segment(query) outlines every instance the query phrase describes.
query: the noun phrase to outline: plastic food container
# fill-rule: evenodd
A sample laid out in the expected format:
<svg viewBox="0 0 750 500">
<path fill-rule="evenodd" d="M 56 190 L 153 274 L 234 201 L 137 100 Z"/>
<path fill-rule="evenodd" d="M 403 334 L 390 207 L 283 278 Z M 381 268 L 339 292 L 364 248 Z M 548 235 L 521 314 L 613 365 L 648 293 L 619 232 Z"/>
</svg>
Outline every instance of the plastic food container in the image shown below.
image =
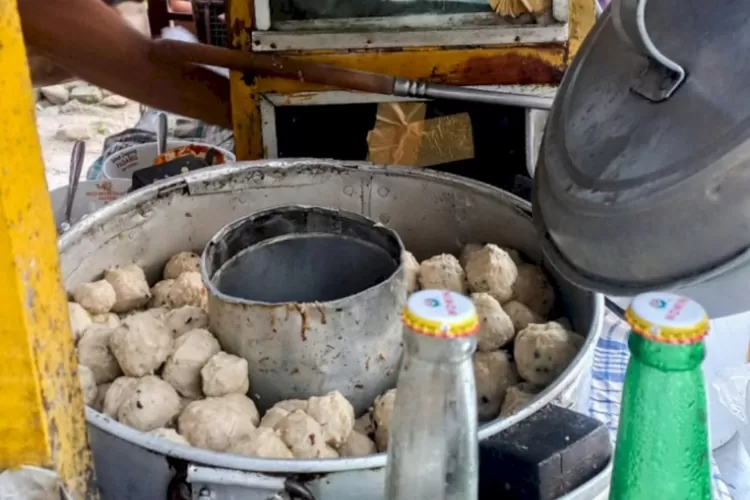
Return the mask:
<svg viewBox="0 0 750 500">
<path fill-rule="evenodd" d="M 72 208 L 71 223 L 78 221 L 86 215 L 125 195 L 131 186 L 131 181 L 127 179 L 103 179 L 94 181 L 80 181 L 77 189 Z M 50 191 L 50 199 L 56 224 L 58 227 L 65 217 L 65 206 L 68 186 L 64 185 Z"/>
<path fill-rule="evenodd" d="M 147 168 L 153 165 L 154 160 L 157 158 L 157 142 L 138 145 L 126 148 L 111 155 L 104 160 L 102 171 L 104 178 L 109 179 L 131 179 L 133 172 Z M 195 145 L 214 149 L 219 152 L 224 156 L 225 162 L 233 162 L 237 159 L 234 154 L 222 148 L 202 143 L 191 141 L 180 141 L 172 140 L 167 142 L 167 150 L 184 146 Z"/>
</svg>

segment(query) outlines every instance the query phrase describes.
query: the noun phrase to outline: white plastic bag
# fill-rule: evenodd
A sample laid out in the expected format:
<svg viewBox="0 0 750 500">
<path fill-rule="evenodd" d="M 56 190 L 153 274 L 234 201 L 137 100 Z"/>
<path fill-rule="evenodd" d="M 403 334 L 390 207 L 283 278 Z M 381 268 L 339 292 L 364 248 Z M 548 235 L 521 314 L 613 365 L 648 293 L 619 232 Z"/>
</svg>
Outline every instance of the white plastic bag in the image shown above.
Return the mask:
<svg viewBox="0 0 750 500">
<path fill-rule="evenodd" d="M 23 467 L 19 469 L 9 470 L 0 473 L 0 500 L 68 500 L 69 496 L 63 492 L 59 478 L 55 472 L 46 469 L 35 467 Z"/>
<path fill-rule="evenodd" d="M 748 453 L 750 453 L 750 400 L 747 398 L 750 393 L 750 364 L 745 364 L 741 366 L 725 368 L 718 371 L 714 380 L 713 384 L 718 393 L 720 401 L 729 411 L 735 418 L 740 437 Z"/>
<path fill-rule="evenodd" d="M 174 27 L 168 27 L 163 29 L 161 34 L 163 39 L 193 43 L 200 43 L 198 39 L 193 34 L 183 27 L 178 26 Z M 229 78 L 229 70 L 225 68 L 221 68 L 212 66 L 203 66 L 208 69 L 226 78 Z"/>
</svg>

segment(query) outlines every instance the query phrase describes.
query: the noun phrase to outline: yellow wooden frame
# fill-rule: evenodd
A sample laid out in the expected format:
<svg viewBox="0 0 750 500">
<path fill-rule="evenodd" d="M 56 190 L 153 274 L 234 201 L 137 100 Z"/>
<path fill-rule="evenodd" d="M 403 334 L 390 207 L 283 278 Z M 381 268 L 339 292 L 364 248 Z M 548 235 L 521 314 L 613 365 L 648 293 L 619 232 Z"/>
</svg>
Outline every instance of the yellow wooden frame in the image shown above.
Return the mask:
<svg viewBox="0 0 750 500">
<path fill-rule="evenodd" d="M 463 85 L 540 84 L 557 83 L 569 60 L 575 53 L 596 19 L 595 0 L 569 0 L 569 39 L 567 43 L 489 48 L 450 49 L 437 47 L 422 47 L 398 51 L 376 50 L 354 52 L 344 51 L 297 53 L 285 55 L 309 61 L 427 81 Z M 256 77 L 252 82 L 246 82 L 241 74 L 233 72 L 231 76 L 232 102 L 236 155 L 238 160 L 252 160 L 264 157 L 261 126 L 260 97 L 263 93 L 293 94 L 324 88 L 303 82 Z M 252 0 L 232 0 L 229 13 L 233 48 L 252 52 L 252 32 L 254 20 Z"/>
<path fill-rule="evenodd" d="M 22 33 L 15 0 L 5 0 L 0 3 L 0 96 L 0 121 L 3 125 L 0 143 L 3 159 L 0 169 L 0 282 L 0 335 L 4 355 L 0 370 L 0 469 L 30 466 L 49 468 L 57 472 L 71 498 L 79 500 L 96 498 L 91 457 L 88 450 L 83 398 L 80 389 L 74 345 L 69 328 L 67 302 L 60 278 L 55 228 L 37 134 L 31 83 Z"/>
</svg>

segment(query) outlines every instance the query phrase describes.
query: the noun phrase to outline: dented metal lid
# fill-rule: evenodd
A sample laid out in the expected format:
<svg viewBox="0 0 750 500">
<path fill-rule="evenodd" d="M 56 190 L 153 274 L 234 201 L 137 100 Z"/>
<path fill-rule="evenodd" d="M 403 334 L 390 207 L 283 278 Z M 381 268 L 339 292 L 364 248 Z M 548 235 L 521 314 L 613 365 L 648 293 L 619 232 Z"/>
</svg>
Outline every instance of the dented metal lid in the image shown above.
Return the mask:
<svg viewBox="0 0 750 500">
<path fill-rule="evenodd" d="M 614 0 L 598 21 L 565 76 L 549 116 L 535 176 L 534 216 L 545 238 L 544 246 L 547 259 L 572 281 L 587 288 L 614 295 L 632 295 L 650 290 L 692 286 L 722 277 L 747 263 L 750 245 L 750 62 L 750 4 L 736 0 L 699 1 L 695 0 Z"/>
</svg>

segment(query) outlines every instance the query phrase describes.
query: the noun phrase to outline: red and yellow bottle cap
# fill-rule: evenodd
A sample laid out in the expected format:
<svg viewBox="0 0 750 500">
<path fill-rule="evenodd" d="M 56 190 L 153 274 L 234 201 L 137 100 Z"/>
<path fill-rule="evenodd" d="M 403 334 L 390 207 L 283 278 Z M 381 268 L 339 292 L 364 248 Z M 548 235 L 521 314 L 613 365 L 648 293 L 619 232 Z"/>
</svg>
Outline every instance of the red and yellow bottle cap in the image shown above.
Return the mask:
<svg viewBox="0 0 750 500">
<path fill-rule="evenodd" d="M 625 314 L 625 318 L 634 332 L 648 339 L 667 344 L 693 344 L 698 342 L 706 336 L 709 330 L 709 318 L 703 307 L 691 299 L 674 294 L 662 292 L 653 292 L 639 295 L 634 298 Z"/>
<path fill-rule="evenodd" d="M 448 338 L 468 337 L 476 334 L 480 325 L 474 304 L 470 299 L 460 294 L 446 290 L 422 290 L 411 295 L 408 299 L 407 304 L 402 313 L 402 322 L 409 328 L 418 333 L 429 336 Z"/>
</svg>

